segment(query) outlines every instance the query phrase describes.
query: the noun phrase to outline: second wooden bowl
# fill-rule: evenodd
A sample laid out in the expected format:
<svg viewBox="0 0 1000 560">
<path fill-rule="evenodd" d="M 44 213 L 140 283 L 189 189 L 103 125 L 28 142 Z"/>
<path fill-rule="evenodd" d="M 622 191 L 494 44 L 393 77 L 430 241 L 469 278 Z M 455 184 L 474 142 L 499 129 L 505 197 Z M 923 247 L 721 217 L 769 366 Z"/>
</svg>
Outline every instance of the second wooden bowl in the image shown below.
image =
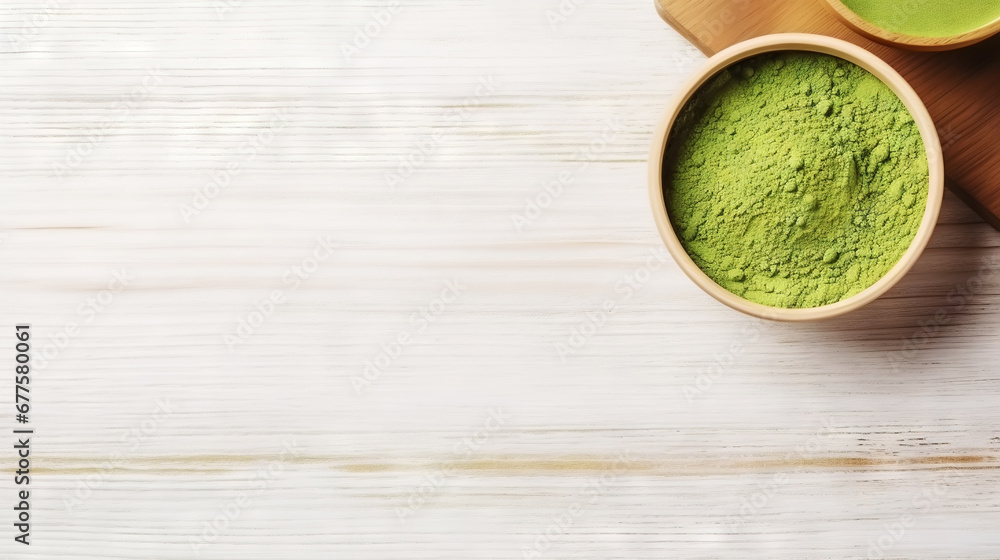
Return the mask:
<svg viewBox="0 0 1000 560">
<path fill-rule="evenodd" d="M 827 4 L 834 14 L 849 27 L 860 34 L 880 43 L 915 51 L 941 51 L 957 49 L 977 43 L 1000 33 L 1000 17 L 990 23 L 980 27 L 960 34 L 944 37 L 923 37 L 905 34 L 882 28 L 864 19 L 847 6 L 840 0 L 826 0 Z"/>
</svg>

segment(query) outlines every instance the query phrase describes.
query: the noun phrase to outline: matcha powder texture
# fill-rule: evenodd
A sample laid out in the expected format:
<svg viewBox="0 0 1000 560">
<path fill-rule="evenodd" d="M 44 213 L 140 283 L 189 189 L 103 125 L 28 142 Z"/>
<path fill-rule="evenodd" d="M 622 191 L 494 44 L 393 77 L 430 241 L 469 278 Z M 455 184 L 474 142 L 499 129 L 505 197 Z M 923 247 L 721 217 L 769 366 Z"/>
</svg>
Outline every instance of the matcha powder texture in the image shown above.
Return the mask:
<svg viewBox="0 0 1000 560">
<path fill-rule="evenodd" d="M 925 148 L 913 118 L 898 97 L 876 77 L 852 63 L 819 53 L 790 52 L 760 55 L 723 70 L 699 90 L 686 105 L 671 131 L 664 163 L 665 202 L 676 232 L 693 261 L 715 282 L 745 299 L 773 307 L 808 308 L 835 303 L 863 291 L 884 276 L 906 252 L 920 225 L 927 201 L 929 180 Z"/>
<path fill-rule="evenodd" d="M 1000 0 L 843 0 L 844 4 L 862 18 L 884 29 L 908 35 L 920 37 L 947 37 L 975 30 L 1000 18 Z"/>
</svg>

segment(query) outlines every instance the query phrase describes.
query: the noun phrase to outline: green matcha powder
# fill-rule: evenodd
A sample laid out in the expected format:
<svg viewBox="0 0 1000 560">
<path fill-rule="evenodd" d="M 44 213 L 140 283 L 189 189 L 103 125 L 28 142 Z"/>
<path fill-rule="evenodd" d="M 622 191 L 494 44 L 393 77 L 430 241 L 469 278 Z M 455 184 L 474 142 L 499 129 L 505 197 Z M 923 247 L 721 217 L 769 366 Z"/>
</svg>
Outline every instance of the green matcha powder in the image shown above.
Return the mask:
<svg viewBox="0 0 1000 560">
<path fill-rule="evenodd" d="M 876 77 L 853 63 L 818 53 L 797 52 L 759 55 L 722 71 L 699 90 L 686 105 L 671 132 L 664 164 L 665 201 L 675 230 L 691 258 L 715 283 L 748 300 L 773 307 L 808 308 L 832 304 L 865 290 L 886 274 L 906 252 L 920 225 L 928 196 L 928 167 L 924 145 L 915 122 L 899 98 Z"/>
<path fill-rule="evenodd" d="M 932 38 L 954 36 L 980 28 L 1000 18 L 1000 0 L 843 0 L 844 4 L 862 18 L 871 23 L 884 29 L 907 35 Z"/>
</svg>

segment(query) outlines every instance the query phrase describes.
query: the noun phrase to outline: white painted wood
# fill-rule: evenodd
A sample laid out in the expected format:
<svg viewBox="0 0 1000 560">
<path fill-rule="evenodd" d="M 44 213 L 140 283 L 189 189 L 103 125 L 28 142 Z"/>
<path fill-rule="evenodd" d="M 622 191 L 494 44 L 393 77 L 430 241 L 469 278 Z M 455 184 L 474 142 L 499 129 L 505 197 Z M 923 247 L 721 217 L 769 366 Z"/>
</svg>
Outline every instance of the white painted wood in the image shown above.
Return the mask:
<svg viewBox="0 0 1000 560">
<path fill-rule="evenodd" d="M 5 195 L 0 211 L 0 290 L 5 360 L 13 365 L 13 324 L 31 322 L 37 359 L 73 321 L 80 330 L 33 375 L 32 547 L 12 542 L 13 477 L 2 483 L 3 551 L 7 558 L 152 558 L 157 559 L 402 558 L 997 558 L 1000 546 L 999 274 L 976 275 L 984 260 L 1000 260 L 1000 236 L 950 196 L 930 250 L 903 283 L 869 308 L 831 323 L 797 326 L 759 323 L 729 311 L 699 291 L 669 260 L 630 296 L 621 283 L 661 247 L 647 206 L 644 157 L 660 108 L 702 58 L 657 18 L 650 4 L 585 2 L 553 27 L 546 18 L 557 1 L 404 2 L 370 44 L 348 62 L 341 51 L 389 2 L 235 0 L 220 19 L 214 2 L 74 2 L 7 1 L 0 11 L 6 48 L 0 57 L 0 159 Z M 224 341 L 276 289 L 284 302 L 231 353 Z M 540 216 L 518 233 L 511 219 L 562 174 L 568 183 Z M 352 382 L 401 332 L 410 336 L 397 358 L 357 394 Z M 187 223 L 180 212 L 218 171 L 241 172 Z M 424 141 L 430 154 L 392 191 L 385 179 Z M 121 269 L 132 279 L 98 314 L 87 308 Z M 327 238 L 331 251 L 296 289 L 294 273 Z M 593 320 L 602 324 L 563 361 L 556 349 Z M 449 280 L 461 284 L 455 302 L 435 304 Z M 4 426 L 14 425 L 9 385 L 1 394 Z M 283 113 L 255 151 L 244 146 Z M 421 330 L 420 311 L 433 305 L 433 323 Z M 972 292 L 961 306 L 952 293 L 961 284 Z M 12 471 L 12 437 L 0 459 Z M 595 315 L 609 299 L 615 313 Z"/>
</svg>

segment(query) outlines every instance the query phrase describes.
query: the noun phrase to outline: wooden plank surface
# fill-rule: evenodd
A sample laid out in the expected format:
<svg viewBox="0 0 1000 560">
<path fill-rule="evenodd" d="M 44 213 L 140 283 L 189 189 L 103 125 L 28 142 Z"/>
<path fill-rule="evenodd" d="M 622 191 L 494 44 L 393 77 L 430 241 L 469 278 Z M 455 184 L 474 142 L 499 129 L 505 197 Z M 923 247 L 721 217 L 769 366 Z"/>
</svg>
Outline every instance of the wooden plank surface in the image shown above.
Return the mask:
<svg viewBox="0 0 1000 560">
<path fill-rule="evenodd" d="M 835 16 L 824 0 L 653 0 L 660 15 L 705 53 L 712 54 L 741 41 L 766 34 L 790 32 L 816 33 L 840 38 L 865 47 L 885 60 L 905 77 L 921 97 L 938 127 L 951 188 L 996 228 L 1000 229 L 1000 144 L 996 141 L 1000 123 L 1000 99 L 996 91 L 1000 78 L 1000 35 L 972 47 L 946 52 L 919 53 L 890 47 L 872 41 L 854 32 Z"/>
<path fill-rule="evenodd" d="M 35 0 L 6 2 L 0 11 L 8 47 L 0 56 L 0 163 L 5 195 L 0 211 L 0 361 L 13 366 L 13 324 L 31 322 L 34 334 L 31 548 L 13 542 L 13 433 L 4 438 L 0 559 L 468 559 L 859 558 L 874 552 L 886 558 L 995 558 L 1000 547 L 1000 404 L 1000 276 L 983 265 L 1000 260 L 1000 235 L 949 194 L 932 247 L 904 282 L 870 308 L 831 323 L 795 326 L 753 322 L 700 293 L 662 252 L 647 200 L 645 160 L 654 124 L 677 87 L 704 58 L 641 3 L 560 3 L 513 0 L 406 2 L 358 54 L 344 49 L 389 4 L 357 0 L 257 0 L 240 3 L 117 1 L 60 5 L 50 13 Z M 0 417 L 8 430 L 15 425 L 11 382 L 0 391 Z M 25 43 L 10 41 L 41 9 L 46 16 Z M 411 158 L 414 169 L 392 189 L 385 178 Z M 72 167 L 59 179 L 53 162 Z"/>
</svg>

